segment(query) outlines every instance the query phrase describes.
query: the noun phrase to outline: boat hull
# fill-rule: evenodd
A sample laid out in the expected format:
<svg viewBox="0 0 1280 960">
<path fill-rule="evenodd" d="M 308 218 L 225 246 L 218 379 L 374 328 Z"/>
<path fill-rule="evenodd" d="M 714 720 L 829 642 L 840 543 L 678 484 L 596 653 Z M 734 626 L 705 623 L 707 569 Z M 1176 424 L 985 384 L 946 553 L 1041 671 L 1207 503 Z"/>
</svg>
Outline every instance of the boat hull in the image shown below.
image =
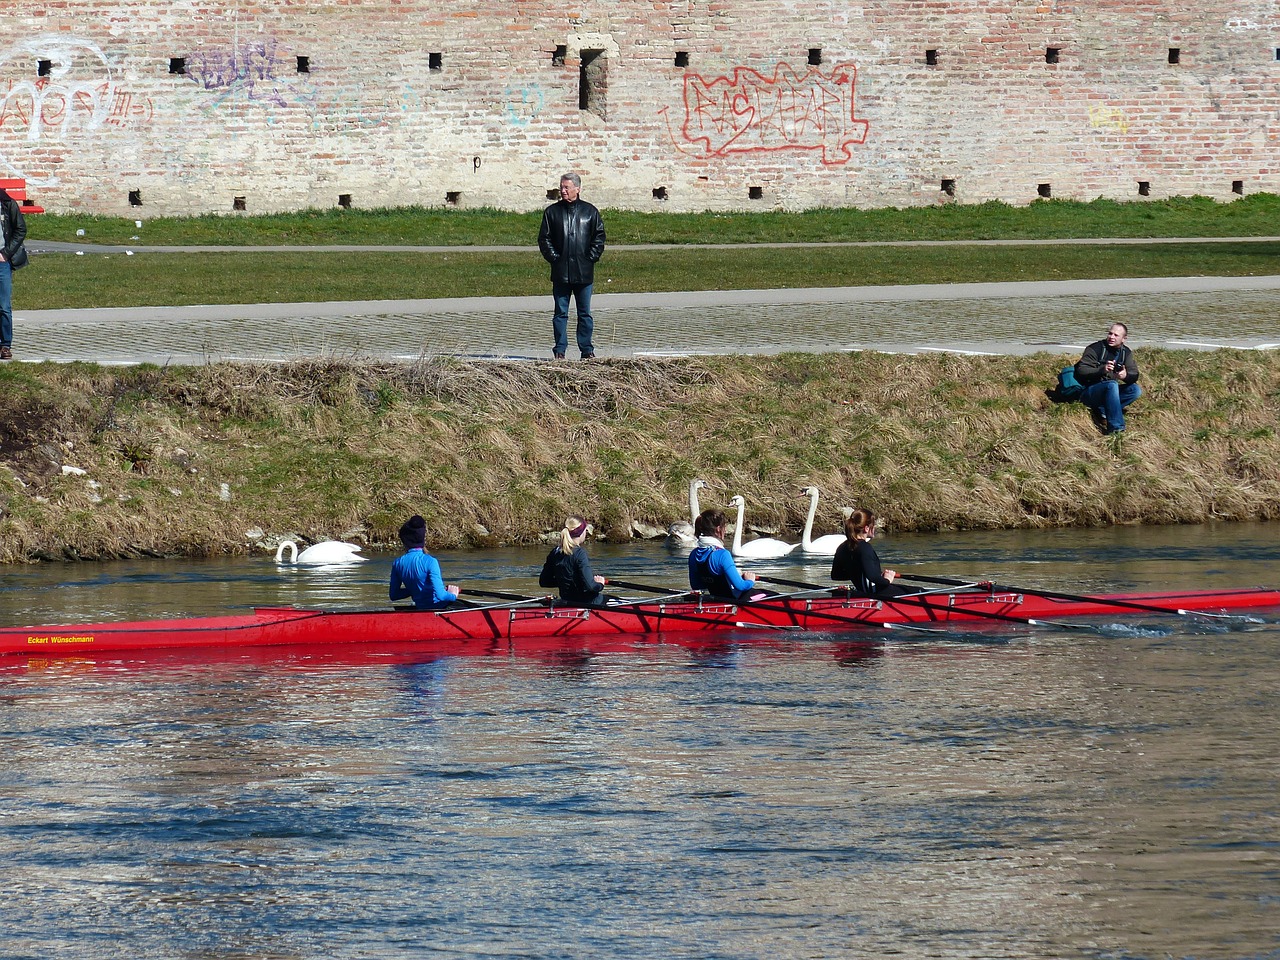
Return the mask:
<svg viewBox="0 0 1280 960">
<path fill-rule="evenodd" d="M 1021 623 L 1068 618 L 1191 612 L 1222 613 L 1280 606 L 1280 590 L 1250 589 L 1203 592 L 1171 592 L 1111 595 L 1068 600 L 1021 593 L 976 591 L 932 594 L 901 601 L 835 597 L 779 599 L 759 603 L 657 602 L 592 609 L 522 605 L 437 611 L 393 610 L 319 610 L 290 607 L 264 607 L 242 615 L 110 623 L 0 628 L 0 655 L 22 654 L 51 657 L 84 656 L 108 652 L 193 648 L 224 649 L 293 645 L 369 644 L 433 644 L 460 651 L 472 643 L 753 630 L 835 631 L 932 624 Z"/>
</svg>

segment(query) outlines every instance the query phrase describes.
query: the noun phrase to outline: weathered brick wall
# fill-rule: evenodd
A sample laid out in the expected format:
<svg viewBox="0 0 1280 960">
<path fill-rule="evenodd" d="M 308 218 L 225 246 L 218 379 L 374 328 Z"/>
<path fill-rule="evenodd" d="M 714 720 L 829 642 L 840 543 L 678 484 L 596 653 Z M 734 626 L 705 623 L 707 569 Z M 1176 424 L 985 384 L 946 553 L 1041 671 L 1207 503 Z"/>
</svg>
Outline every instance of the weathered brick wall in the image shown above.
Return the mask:
<svg viewBox="0 0 1280 960">
<path fill-rule="evenodd" d="M 0 176 L 26 176 L 31 195 L 49 209 L 143 216 L 174 213 L 289 210 L 308 207 L 460 204 L 526 209 L 542 206 L 563 169 L 582 171 L 585 196 L 603 206 L 671 210 L 913 205 L 998 199 L 1024 204 L 1047 190 L 1053 197 L 1137 199 L 1143 182 L 1150 197 L 1280 190 L 1280 1 L 1073 3 L 1000 0 L 868 0 L 861 4 L 780 0 L 596 0 L 574 8 L 546 2 L 271 0 L 239 5 L 161 0 L 13 0 L 0 26 Z"/>
</svg>

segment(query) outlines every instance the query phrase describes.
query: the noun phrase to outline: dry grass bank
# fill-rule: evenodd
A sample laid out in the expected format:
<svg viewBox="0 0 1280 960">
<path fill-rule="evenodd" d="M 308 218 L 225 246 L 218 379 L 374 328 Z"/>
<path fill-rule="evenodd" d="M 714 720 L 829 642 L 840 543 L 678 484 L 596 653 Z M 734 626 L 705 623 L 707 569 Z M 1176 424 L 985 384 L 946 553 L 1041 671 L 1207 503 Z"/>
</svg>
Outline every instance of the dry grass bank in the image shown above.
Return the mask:
<svg viewBox="0 0 1280 960">
<path fill-rule="evenodd" d="M 432 544 L 444 546 L 530 540 L 581 510 L 614 540 L 633 536 L 637 523 L 661 528 L 684 515 L 687 481 L 702 476 L 714 486 L 703 502 L 721 505 L 739 491 L 749 499 L 748 526 L 796 535 L 808 508 L 797 487 L 816 483 L 824 492 L 817 525 L 823 533 L 838 529 L 841 505 L 870 504 L 897 530 L 1280 519 L 1280 353 L 1230 352 L 1199 353 L 1143 350 L 1140 357 L 1148 395 L 1131 408 L 1131 429 L 1122 437 L 1100 438 L 1079 405 L 1052 406 L 1042 392 L 1066 357 L 1011 358 L 861 354 L 580 363 L 432 361 L 407 365 L 312 362 L 280 366 L 109 369 L 86 365 L 5 365 L 0 377 L 0 561 L 241 552 L 277 537 L 390 542 L 404 516 L 420 511 L 428 520 Z"/>
</svg>

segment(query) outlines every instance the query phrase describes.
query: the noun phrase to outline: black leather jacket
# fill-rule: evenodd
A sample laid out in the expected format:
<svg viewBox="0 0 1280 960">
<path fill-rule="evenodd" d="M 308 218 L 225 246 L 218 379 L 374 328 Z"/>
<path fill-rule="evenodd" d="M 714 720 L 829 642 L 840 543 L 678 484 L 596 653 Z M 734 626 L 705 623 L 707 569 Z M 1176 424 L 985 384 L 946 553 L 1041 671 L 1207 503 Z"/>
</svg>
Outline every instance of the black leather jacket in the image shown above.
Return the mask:
<svg viewBox="0 0 1280 960">
<path fill-rule="evenodd" d="M 1133 351 L 1123 344 L 1115 348 L 1110 348 L 1105 339 L 1094 342 L 1088 346 L 1075 366 L 1075 375 L 1078 382 L 1086 387 L 1109 378 L 1128 384 L 1136 383 L 1139 378 L 1138 366 Z M 1114 361 L 1117 368 L 1123 367 L 1127 371 L 1124 379 L 1109 376 L 1105 370 L 1105 365 L 1108 360 Z"/>
<path fill-rule="evenodd" d="M 598 208 L 580 198 L 571 204 L 563 199 L 545 209 L 538 237 L 540 253 L 551 264 L 551 282 L 576 286 L 593 284 L 594 265 L 602 256 L 605 245 L 605 230 Z"/>
<path fill-rule="evenodd" d="M 3 247 L 1 251 L 4 256 L 5 261 L 12 263 L 14 256 L 23 245 L 26 234 L 26 223 L 19 204 L 0 188 L 0 205 L 3 209 Z"/>
</svg>

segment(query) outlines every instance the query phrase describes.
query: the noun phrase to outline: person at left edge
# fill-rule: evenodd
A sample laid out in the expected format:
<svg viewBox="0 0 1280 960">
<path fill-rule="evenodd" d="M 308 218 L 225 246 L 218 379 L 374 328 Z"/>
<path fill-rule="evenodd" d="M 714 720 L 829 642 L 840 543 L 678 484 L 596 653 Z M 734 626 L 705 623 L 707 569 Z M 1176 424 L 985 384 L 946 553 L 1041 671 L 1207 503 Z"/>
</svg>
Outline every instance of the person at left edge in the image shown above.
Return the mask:
<svg viewBox="0 0 1280 960">
<path fill-rule="evenodd" d="M 593 324 L 591 305 L 595 263 L 600 260 L 605 248 L 605 229 L 598 208 L 580 198 L 581 180 L 577 173 L 564 173 L 560 181 L 560 200 L 545 209 L 538 236 L 539 251 L 549 264 L 554 302 L 553 325 L 554 344 L 553 354 L 556 359 L 563 359 L 567 351 L 567 325 L 570 298 L 575 299 L 577 310 L 576 341 L 583 360 L 594 359 Z"/>
<path fill-rule="evenodd" d="M 0 319 L 0 360 L 12 359 L 13 322 L 11 305 L 12 283 L 14 270 L 24 262 L 20 258 L 25 256 L 24 242 L 26 234 L 26 223 L 19 204 L 0 188 L 0 232 L 3 238 L 3 247 L 0 251 Z"/>
<path fill-rule="evenodd" d="M 576 516 L 570 516 L 566 520 L 560 535 L 560 543 L 549 552 L 539 577 L 539 586 L 558 588 L 562 602 L 576 606 L 594 607 L 606 605 L 609 598 L 602 592 L 607 581 L 604 577 L 593 574 L 589 558 L 583 544 L 589 529 L 588 521 Z"/>
<path fill-rule="evenodd" d="M 425 520 L 419 515 L 414 515 L 400 528 L 399 535 L 406 552 L 393 562 L 390 580 L 390 599 L 394 602 L 411 596 L 416 609 L 424 610 L 441 609 L 457 601 L 461 591 L 457 585 L 444 583 L 438 561 L 425 551 Z"/>
</svg>

